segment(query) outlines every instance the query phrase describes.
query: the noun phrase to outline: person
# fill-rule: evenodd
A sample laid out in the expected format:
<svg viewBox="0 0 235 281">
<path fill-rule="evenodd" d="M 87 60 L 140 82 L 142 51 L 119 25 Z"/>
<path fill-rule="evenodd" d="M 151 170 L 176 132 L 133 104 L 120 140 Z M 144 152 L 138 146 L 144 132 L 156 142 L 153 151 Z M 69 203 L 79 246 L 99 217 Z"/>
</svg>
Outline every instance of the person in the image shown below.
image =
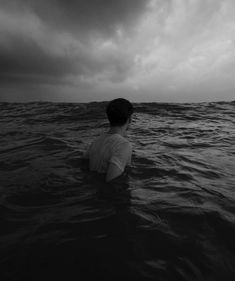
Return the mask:
<svg viewBox="0 0 235 281">
<path fill-rule="evenodd" d="M 106 108 L 106 114 L 110 124 L 109 131 L 104 133 L 91 143 L 90 147 L 85 154 L 89 161 L 89 170 L 105 175 L 105 181 L 109 182 L 123 174 L 126 168 L 131 162 L 132 150 L 132 146 L 130 142 L 126 139 L 126 133 L 129 127 L 131 121 L 131 117 L 133 113 L 133 107 L 131 103 L 127 100 L 122 98 L 118 98 L 109 102 Z"/>
</svg>

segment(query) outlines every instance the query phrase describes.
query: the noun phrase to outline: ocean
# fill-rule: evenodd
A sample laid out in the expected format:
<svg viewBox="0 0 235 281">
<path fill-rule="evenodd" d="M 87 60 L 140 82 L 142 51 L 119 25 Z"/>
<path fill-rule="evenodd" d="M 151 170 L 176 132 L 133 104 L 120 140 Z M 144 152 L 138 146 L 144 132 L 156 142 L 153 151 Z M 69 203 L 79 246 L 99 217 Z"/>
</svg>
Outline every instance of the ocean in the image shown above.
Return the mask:
<svg viewBox="0 0 235 281">
<path fill-rule="evenodd" d="M 0 103 L 0 281 L 80 280 L 139 281 L 151 280 L 160 281 L 194 280 L 217 281 L 235 281 L 235 102 L 189 103 L 180 104 L 164 103 L 134 103 L 135 111 L 127 136 L 133 147 L 132 167 L 113 184 L 104 183 L 102 179 L 90 173 L 83 166 L 82 155 L 88 145 L 98 136 L 108 129 L 108 125 L 104 111 L 107 102 L 71 103 L 29 102 L 31 103 Z"/>
</svg>

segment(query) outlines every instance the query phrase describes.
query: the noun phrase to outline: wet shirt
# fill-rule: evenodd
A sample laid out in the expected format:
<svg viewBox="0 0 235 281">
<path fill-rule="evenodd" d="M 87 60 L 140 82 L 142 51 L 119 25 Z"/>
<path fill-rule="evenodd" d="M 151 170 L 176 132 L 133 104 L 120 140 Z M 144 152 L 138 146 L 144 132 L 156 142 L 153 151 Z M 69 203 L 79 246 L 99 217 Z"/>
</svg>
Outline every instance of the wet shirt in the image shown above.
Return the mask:
<svg viewBox="0 0 235 281">
<path fill-rule="evenodd" d="M 87 153 L 89 160 L 90 170 L 95 171 L 99 173 L 106 173 L 108 168 L 109 164 L 112 163 L 118 166 L 121 171 L 124 171 L 125 167 L 131 163 L 132 146 L 128 140 L 118 134 L 110 134 L 106 133 L 98 138 L 91 144 L 89 149 Z"/>
</svg>

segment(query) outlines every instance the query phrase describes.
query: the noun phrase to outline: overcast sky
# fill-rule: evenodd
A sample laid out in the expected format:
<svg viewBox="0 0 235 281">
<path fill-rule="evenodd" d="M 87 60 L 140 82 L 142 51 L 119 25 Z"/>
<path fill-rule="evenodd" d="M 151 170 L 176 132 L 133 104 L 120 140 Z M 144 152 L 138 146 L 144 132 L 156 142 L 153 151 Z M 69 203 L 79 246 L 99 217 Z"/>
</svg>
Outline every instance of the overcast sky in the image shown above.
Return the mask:
<svg viewBox="0 0 235 281">
<path fill-rule="evenodd" d="M 109 100 L 116 97 L 125 97 L 133 101 L 180 102 L 189 102 L 227 100 L 235 100 L 235 0 L 39 0 L 0 0 L 0 101 L 30 101 L 37 100 L 79 102 L 98 100 Z"/>
</svg>

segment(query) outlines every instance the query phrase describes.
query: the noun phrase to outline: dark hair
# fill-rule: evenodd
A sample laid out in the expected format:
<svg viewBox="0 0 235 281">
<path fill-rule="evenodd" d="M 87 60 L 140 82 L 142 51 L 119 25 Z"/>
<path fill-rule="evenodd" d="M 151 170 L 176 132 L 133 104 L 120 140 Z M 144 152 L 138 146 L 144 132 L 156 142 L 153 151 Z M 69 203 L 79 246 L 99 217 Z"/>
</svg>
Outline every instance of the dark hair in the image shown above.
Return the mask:
<svg viewBox="0 0 235 281">
<path fill-rule="evenodd" d="M 125 124 L 130 116 L 132 115 L 133 111 L 133 107 L 131 103 L 127 100 L 123 98 L 118 98 L 118 99 L 111 100 L 107 106 L 106 111 L 107 116 L 111 126 L 121 126 Z"/>
</svg>

